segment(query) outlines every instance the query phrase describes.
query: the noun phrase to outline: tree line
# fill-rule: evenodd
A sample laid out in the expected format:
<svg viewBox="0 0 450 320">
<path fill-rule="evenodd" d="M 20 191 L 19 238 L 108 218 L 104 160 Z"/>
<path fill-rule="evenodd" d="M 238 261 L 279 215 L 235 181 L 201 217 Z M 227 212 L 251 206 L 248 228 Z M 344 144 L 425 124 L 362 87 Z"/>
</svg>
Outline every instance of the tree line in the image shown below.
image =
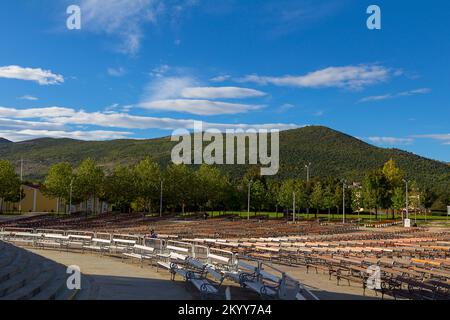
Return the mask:
<svg viewBox="0 0 450 320">
<path fill-rule="evenodd" d="M 250 210 L 255 213 L 262 212 L 304 212 L 309 209 L 316 217 L 321 212 L 342 212 L 344 204 L 346 212 L 355 212 L 363 208 L 377 215 L 381 209 L 391 211 L 393 216 L 405 208 L 406 196 L 405 175 L 392 159 L 386 162 L 382 168 L 366 173 L 361 181 L 357 183 L 345 181 L 331 177 L 314 177 L 307 181 L 303 179 L 289 179 L 281 181 L 261 176 L 259 168 L 251 167 L 241 179 L 233 179 L 214 166 L 203 165 L 193 168 L 183 165 L 168 165 L 164 170 L 149 157 L 132 166 L 118 165 L 108 171 L 97 165 L 93 159 L 85 159 L 76 168 L 66 161 L 51 166 L 42 185 L 42 191 L 48 196 L 60 199 L 64 204 L 79 204 L 92 199 L 111 203 L 115 211 L 130 212 L 170 212 L 203 211 L 207 210 L 238 211 L 247 210 L 248 196 L 250 196 Z M 421 187 L 414 181 L 409 181 L 408 192 L 410 208 L 443 209 L 450 201 L 450 193 L 438 194 L 429 189 Z M 10 162 L 3 160 L 0 165 L 0 212 L 3 202 L 16 202 L 20 200 L 21 181 Z M 160 208 L 161 194 L 163 200 Z"/>
</svg>

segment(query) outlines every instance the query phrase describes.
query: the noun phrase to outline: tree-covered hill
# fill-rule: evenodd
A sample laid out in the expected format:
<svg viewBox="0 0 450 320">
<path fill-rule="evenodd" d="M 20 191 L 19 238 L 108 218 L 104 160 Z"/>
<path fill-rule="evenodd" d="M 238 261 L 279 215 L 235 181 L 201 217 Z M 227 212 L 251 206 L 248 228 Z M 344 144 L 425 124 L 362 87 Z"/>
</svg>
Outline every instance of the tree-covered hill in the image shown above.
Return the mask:
<svg viewBox="0 0 450 320">
<path fill-rule="evenodd" d="M 420 184 L 442 188 L 450 188 L 450 166 L 445 163 L 424 158 L 411 153 L 396 149 L 386 149 L 373 146 L 348 135 L 325 127 L 309 126 L 280 133 L 280 170 L 276 178 L 283 179 L 290 177 L 306 177 L 305 164 L 311 162 L 311 176 L 330 176 L 355 180 L 360 180 L 365 172 L 382 167 L 387 160 L 393 158 L 400 168 L 405 171 L 406 175 Z M 24 159 L 24 174 L 26 178 L 38 180 L 45 176 L 50 165 L 64 160 L 77 166 L 83 159 L 91 157 L 107 169 L 117 164 L 131 165 L 146 157 L 150 156 L 162 166 L 168 165 L 170 159 L 171 149 L 176 144 L 167 137 L 158 139 L 142 140 L 83 141 L 67 139 L 51 139 L 47 138 L 15 143 L 0 143 L 0 159 L 11 160 L 18 168 L 21 157 Z M 237 177 L 242 176 L 247 170 L 246 166 L 232 165 L 225 165 L 219 167 L 231 175 Z"/>
</svg>

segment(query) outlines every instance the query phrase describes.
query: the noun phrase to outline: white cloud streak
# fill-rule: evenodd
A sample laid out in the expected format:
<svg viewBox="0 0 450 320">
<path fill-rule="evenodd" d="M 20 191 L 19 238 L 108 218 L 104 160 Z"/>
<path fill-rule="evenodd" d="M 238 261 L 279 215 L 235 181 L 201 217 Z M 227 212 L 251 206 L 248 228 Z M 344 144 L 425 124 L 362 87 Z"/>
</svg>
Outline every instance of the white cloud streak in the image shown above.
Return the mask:
<svg viewBox="0 0 450 320">
<path fill-rule="evenodd" d="M 215 99 L 231 98 L 233 99 L 244 98 L 261 97 L 267 95 L 264 92 L 252 89 L 247 88 L 235 87 L 192 87 L 190 88 L 184 88 L 181 93 L 181 96 L 185 98 Z"/>
<path fill-rule="evenodd" d="M 368 137 L 367 140 L 375 144 L 380 145 L 387 145 L 391 146 L 400 145 L 411 145 L 414 141 L 414 139 L 410 138 L 405 138 L 385 137 Z"/>
<path fill-rule="evenodd" d="M 422 88 L 418 89 L 392 94 L 389 94 L 374 96 L 365 97 L 358 101 L 358 103 L 373 102 L 393 99 L 401 97 L 405 97 L 418 95 L 422 95 L 427 94 L 431 92 L 431 89 L 427 88 Z"/>
<path fill-rule="evenodd" d="M 14 79 L 21 80 L 32 81 L 36 82 L 41 85 L 51 85 L 60 84 L 64 82 L 64 77 L 61 75 L 55 74 L 48 70 L 44 70 L 40 68 L 26 68 L 15 65 L 6 66 L 0 67 L 0 78 Z"/>
<path fill-rule="evenodd" d="M 284 86 L 304 88 L 325 88 L 330 87 L 354 89 L 359 89 L 388 80 L 391 75 L 391 70 L 382 66 L 372 65 L 356 65 L 358 66 L 331 67 L 306 74 L 298 76 L 288 75 L 276 77 L 270 76 L 249 75 L 236 80 L 239 82 L 247 82 L 256 83 L 262 85 L 269 85 Z"/>
</svg>

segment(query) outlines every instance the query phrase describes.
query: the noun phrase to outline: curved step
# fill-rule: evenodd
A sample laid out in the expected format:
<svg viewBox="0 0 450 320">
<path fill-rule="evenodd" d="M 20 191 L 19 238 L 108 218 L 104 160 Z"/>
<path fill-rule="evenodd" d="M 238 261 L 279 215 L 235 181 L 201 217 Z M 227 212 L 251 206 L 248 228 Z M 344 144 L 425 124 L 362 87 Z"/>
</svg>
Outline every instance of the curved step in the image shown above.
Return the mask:
<svg viewBox="0 0 450 320">
<path fill-rule="evenodd" d="M 38 276 L 39 276 L 40 272 L 42 261 L 33 256 L 28 256 L 28 260 L 22 268 L 23 271 L 11 277 L 6 281 L 0 283 L 0 298 L 1 298 L 25 286 L 29 282 Z M 11 266 L 17 268 L 19 266 Z"/>
<path fill-rule="evenodd" d="M 41 268 L 39 273 L 37 277 L 30 281 L 25 284 L 25 286 L 15 291 L 11 294 L 5 296 L 0 299 L 11 300 L 26 300 L 30 299 L 39 293 L 46 289 L 46 288 L 51 282 L 55 275 L 54 265 L 50 263 L 45 263 Z"/>
<path fill-rule="evenodd" d="M 53 278 L 49 285 L 40 292 L 31 298 L 33 300 L 68 300 L 60 297 L 64 297 L 65 291 L 69 291 L 66 283 L 68 275 L 67 276 L 65 267 L 61 265 L 57 265 L 57 267 Z"/>
<path fill-rule="evenodd" d="M 29 258 L 24 252 L 20 251 L 16 251 L 16 254 L 14 258 L 7 267 L 1 269 L 0 272 L 0 287 L 1 289 L 1 284 L 9 280 L 17 275 L 23 271 L 27 265 Z"/>
</svg>

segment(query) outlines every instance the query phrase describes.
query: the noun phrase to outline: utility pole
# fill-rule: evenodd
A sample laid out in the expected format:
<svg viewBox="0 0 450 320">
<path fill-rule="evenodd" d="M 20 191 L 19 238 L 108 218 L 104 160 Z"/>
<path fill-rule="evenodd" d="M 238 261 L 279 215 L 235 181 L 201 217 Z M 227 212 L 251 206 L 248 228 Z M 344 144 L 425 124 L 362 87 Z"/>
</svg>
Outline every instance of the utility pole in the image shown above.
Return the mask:
<svg viewBox="0 0 450 320">
<path fill-rule="evenodd" d="M 69 201 L 69 215 L 71 215 L 72 204 L 72 200 L 73 184 L 74 179 L 72 176 L 70 184 Z"/>
<path fill-rule="evenodd" d="M 309 163 L 305 165 L 305 167 L 307 171 L 307 188 L 309 188 L 310 176 L 310 172 L 311 162 L 309 162 Z M 309 202 L 307 198 L 307 218 L 309 218 Z"/>
<path fill-rule="evenodd" d="M 163 180 L 161 177 L 160 195 L 160 217 L 162 217 L 163 203 Z"/>
<path fill-rule="evenodd" d="M 296 208 L 296 203 L 295 192 L 293 192 L 293 222 L 295 222 Z"/>
<path fill-rule="evenodd" d="M 21 158 L 20 171 L 20 179 L 19 200 L 19 212 L 22 213 L 22 192 L 23 174 L 23 158 Z"/>
<path fill-rule="evenodd" d="M 346 182 L 345 180 L 342 181 L 343 187 L 343 224 L 345 224 L 345 188 L 347 187 Z"/>
<path fill-rule="evenodd" d="M 250 180 L 248 184 L 248 206 L 247 219 L 250 220 L 250 194 L 252 181 Z"/>
<path fill-rule="evenodd" d="M 406 197 L 405 201 L 406 205 L 406 219 L 409 219 L 409 202 L 408 189 L 408 185 L 409 181 L 405 179 L 402 180 L 405 182 L 406 190 Z"/>
</svg>

